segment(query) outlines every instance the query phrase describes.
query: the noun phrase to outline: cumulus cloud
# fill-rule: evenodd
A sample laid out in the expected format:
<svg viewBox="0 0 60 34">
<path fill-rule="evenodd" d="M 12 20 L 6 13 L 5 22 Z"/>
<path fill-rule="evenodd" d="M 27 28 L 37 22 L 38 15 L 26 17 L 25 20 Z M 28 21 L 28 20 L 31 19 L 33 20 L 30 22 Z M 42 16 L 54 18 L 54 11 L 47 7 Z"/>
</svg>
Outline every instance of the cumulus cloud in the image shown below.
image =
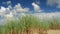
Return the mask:
<svg viewBox="0 0 60 34">
<path fill-rule="evenodd" d="M 13 7 L 11 5 L 11 1 L 5 1 L 7 2 L 2 2 L 2 4 L 7 4 L 9 6 L 6 8 L 1 6 L 0 13 L 1 14 L 6 13 L 10 13 L 11 12 L 17 14 L 15 13 L 25 12 L 29 12 L 29 8 L 25 7 L 26 8 L 22 8 L 21 4 L 19 3 Z"/>
<path fill-rule="evenodd" d="M 33 8 L 34 6 L 34 11 L 39 12 L 40 12 L 40 6 L 35 3 L 32 3 Z"/>
<path fill-rule="evenodd" d="M 12 12 L 9 13 L 11 14 L 8 14 L 4 15 L 8 18 L 9 17 L 13 17 Z"/>
<path fill-rule="evenodd" d="M 47 4 L 51 6 L 55 4 L 59 4 L 55 7 L 60 8 L 60 0 L 47 0 Z"/>
<path fill-rule="evenodd" d="M 10 5 L 7 7 L 10 9 L 14 8 Z"/>
<path fill-rule="evenodd" d="M 14 8 L 16 10 L 14 11 L 21 12 L 28 12 L 29 10 L 29 8 L 22 8 L 22 7 L 18 2 L 17 6 L 16 4 Z"/>
<path fill-rule="evenodd" d="M 12 15 L 18 15 L 16 14 L 21 13 L 22 16 L 22 13 L 20 12 L 26 13 L 24 12 L 29 12 L 29 8 L 22 8 L 21 4 L 19 3 L 13 7 L 10 5 L 9 4 L 7 8 L 6 8 L 2 6 L 1 5 L 0 12 L 0 16 L 2 16 L 6 18 L 8 18 L 15 17 Z M 10 4 L 10 1 L 9 2 Z"/>
<path fill-rule="evenodd" d="M 4 8 L 6 7 L 1 6 L 0 11 L 0 16 L 4 16 L 2 15 L 6 13 L 9 11 L 9 8 Z"/>
<path fill-rule="evenodd" d="M 6 8 L 5 7 L 1 7 L 0 11 L 1 13 L 6 11 Z"/>
<path fill-rule="evenodd" d="M 2 15 L 11 11 L 10 10 L 9 8 L 4 8 L 6 7 L 1 6 L 0 11 L 0 15 Z"/>
</svg>

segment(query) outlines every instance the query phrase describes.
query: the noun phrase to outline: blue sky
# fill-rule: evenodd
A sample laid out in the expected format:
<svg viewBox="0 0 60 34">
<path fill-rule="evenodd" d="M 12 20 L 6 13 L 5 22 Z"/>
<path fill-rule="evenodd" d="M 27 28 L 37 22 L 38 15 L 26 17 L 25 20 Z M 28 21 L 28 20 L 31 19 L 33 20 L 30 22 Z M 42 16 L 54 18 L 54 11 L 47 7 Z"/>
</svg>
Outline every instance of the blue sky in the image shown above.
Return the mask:
<svg viewBox="0 0 60 34">
<path fill-rule="evenodd" d="M 31 11 L 34 10 L 32 4 L 33 2 L 39 5 L 41 10 L 44 10 L 44 12 L 56 12 L 56 11 L 60 12 L 60 8 L 57 8 L 58 3 L 53 3 L 55 4 L 51 3 L 54 5 L 47 5 L 47 4 L 49 0 L 0 0 L 0 6 L 8 7 L 6 6 L 9 6 L 5 3 L 4 5 L 3 2 L 11 1 L 11 5 L 14 6 L 18 3 L 20 3 L 23 8 L 28 7 Z M 53 0 L 51 0 L 51 1 L 52 1 Z M 55 1 L 56 0 L 54 0 L 54 1 Z"/>
</svg>

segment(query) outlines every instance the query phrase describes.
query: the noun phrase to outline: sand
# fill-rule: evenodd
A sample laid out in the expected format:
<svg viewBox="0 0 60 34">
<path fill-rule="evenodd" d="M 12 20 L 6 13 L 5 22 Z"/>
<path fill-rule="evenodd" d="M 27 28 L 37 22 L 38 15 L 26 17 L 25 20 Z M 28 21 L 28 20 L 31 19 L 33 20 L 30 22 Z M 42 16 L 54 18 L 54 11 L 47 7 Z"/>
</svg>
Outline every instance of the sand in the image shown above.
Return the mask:
<svg viewBox="0 0 60 34">
<path fill-rule="evenodd" d="M 48 30 L 47 33 L 50 34 L 60 34 L 60 30 Z"/>
</svg>

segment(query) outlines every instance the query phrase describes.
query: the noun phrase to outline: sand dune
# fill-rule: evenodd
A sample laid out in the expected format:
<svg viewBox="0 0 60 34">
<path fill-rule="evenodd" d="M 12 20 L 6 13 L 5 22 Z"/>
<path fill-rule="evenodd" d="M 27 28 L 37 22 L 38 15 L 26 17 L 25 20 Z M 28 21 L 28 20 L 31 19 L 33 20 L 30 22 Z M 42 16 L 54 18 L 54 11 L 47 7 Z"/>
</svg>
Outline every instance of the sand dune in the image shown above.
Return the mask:
<svg viewBox="0 0 60 34">
<path fill-rule="evenodd" d="M 50 30 L 46 33 L 51 34 L 60 34 L 60 30 Z"/>
</svg>

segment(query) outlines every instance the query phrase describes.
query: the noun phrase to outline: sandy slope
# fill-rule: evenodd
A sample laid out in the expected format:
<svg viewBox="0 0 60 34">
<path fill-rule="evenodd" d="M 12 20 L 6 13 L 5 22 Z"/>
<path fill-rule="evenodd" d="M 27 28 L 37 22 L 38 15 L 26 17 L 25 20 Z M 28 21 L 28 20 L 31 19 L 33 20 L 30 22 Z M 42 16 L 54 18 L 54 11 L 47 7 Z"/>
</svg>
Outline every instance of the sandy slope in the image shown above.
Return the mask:
<svg viewBox="0 0 60 34">
<path fill-rule="evenodd" d="M 60 30 L 48 30 L 48 32 L 46 33 L 51 34 L 60 34 Z"/>
</svg>

